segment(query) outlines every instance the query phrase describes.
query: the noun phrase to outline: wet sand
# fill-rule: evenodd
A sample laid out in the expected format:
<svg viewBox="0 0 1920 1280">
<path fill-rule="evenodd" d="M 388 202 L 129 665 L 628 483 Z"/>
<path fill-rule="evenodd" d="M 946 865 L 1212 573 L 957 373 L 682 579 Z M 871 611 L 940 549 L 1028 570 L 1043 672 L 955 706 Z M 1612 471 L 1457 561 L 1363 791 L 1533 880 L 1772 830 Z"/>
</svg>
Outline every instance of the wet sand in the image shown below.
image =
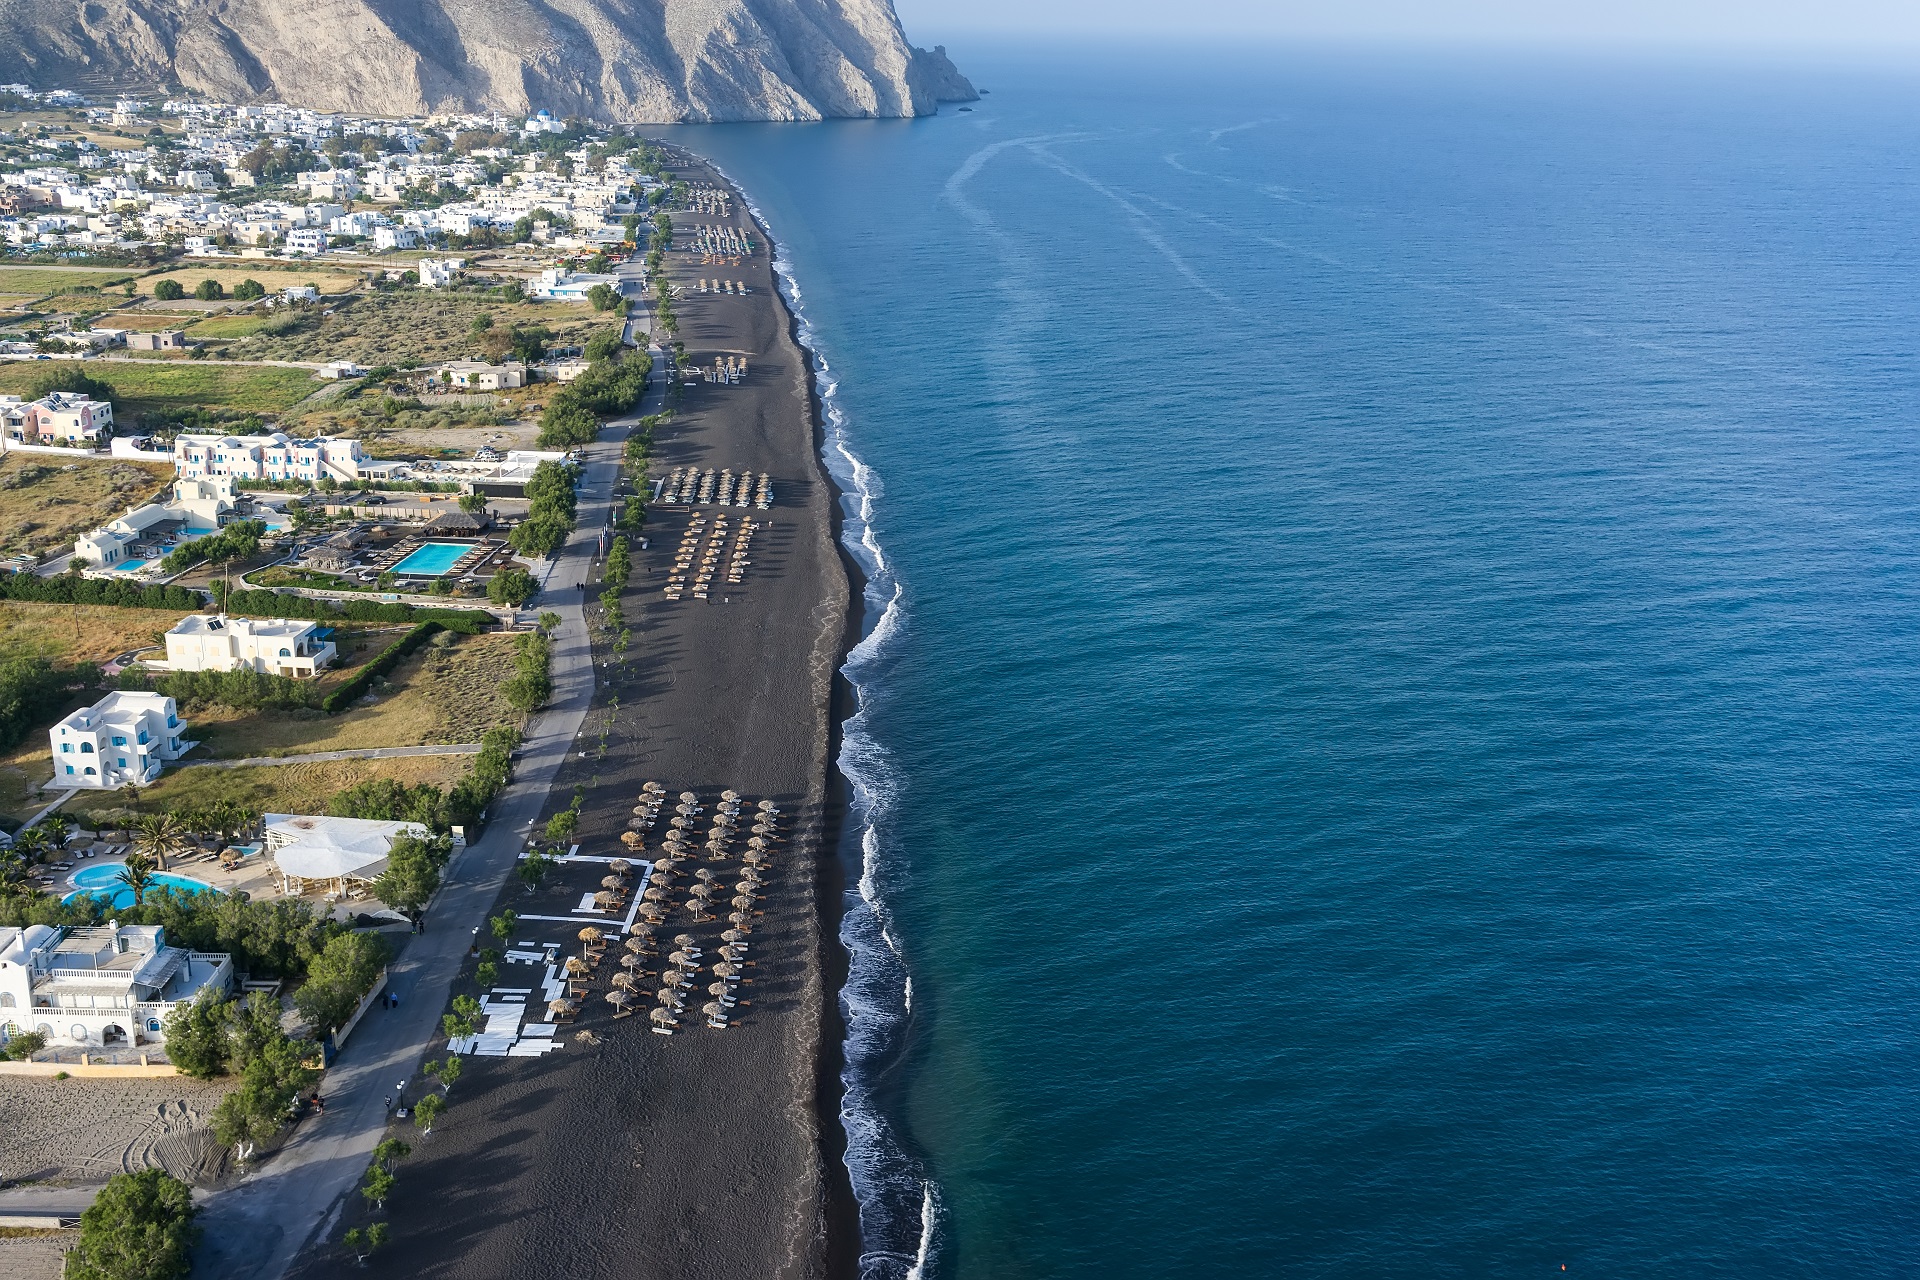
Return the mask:
<svg viewBox="0 0 1920 1280">
<path fill-rule="evenodd" d="M 727 1279 L 824 1274 L 830 1223 L 846 1222 L 834 1190 L 838 1141 L 822 1118 L 833 994 L 824 965 L 840 894 L 833 860 L 834 814 L 828 792 L 831 697 L 849 620 L 849 576 L 835 541 L 835 495 L 818 459 L 818 431 L 807 368 L 774 283 L 765 230 L 752 229 L 760 251 L 735 267 L 701 267 L 697 254 L 669 253 L 666 270 L 677 284 L 716 275 L 750 284 L 746 297 L 684 290 L 676 303 L 688 354 L 696 365 L 744 354 L 751 370 L 742 386 L 688 385 L 671 424 L 656 434 L 653 476 L 683 465 L 771 474 L 775 508 L 653 505 L 624 602 L 632 636 L 624 661 L 597 642 L 600 683 L 593 708 L 549 799 L 549 814 L 583 794 L 580 853 L 615 857 L 642 781 L 700 795 L 700 837 L 723 788 L 781 807 L 781 831 L 733 1027 L 711 1031 L 699 1011 L 713 975 L 703 966 L 676 1035 L 651 1033 L 652 982 L 637 1016 L 616 1020 L 605 998 L 619 948 L 600 966 L 578 1023 L 561 1028 L 564 1048 L 539 1058 L 467 1057 L 449 1109 L 430 1136 L 404 1131 L 415 1146 L 384 1214 L 395 1236 L 378 1263 L 388 1274 L 526 1280 L 594 1275 Z M 675 548 L 695 512 L 742 521 L 770 522 L 755 533 L 745 584 L 670 603 L 661 594 Z M 560 921 L 522 921 L 515 942 L 558 943 L 575 955 L 581 896 L 599 887 L 603 864 L 564 864 L 536 894 L 510 880 L 498 905 Z M 725 862 L 690 861 L 678 878 L 662 940 L 692 932 L 712 964 L 726 917 L 694 924 L 684 907 L 691 871 L 706 866 L 733 884 L 745 830 Z M 296 1276 L 346 1275 L 359 1269 L 341 1252 L 315 1250 L 292 1270 Z M 537 989 L 542 968 L 503 963 L 499 986 Z M 330 1236 L 371 1216 L 350 1202 Z M 718 218 L 676 212 L 676 245 L 690 224 Z M 666 816 L 647 836 L 646 859 L 657 857 Z M 717 174 L 682 164 L 681 177 L 720 184 Z M 744 201 L 734 200 L 733 223 L 746 225 Z"/>
</svg>

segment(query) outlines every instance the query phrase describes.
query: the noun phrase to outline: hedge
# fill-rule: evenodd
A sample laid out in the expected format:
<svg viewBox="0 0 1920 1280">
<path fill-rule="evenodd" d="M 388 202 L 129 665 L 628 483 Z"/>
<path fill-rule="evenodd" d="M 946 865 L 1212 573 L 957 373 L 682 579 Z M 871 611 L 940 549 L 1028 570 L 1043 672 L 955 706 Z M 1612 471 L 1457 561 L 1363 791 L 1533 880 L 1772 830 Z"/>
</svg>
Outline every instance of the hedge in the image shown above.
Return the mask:
<svg viewBox="0 0 1920 1280">
<path fill-rule="evenodd" d="M 302 619 L 324 622 L 399 623 L 434 621 L 451 630 L 470 634 L 493 624 L 493 616 L 485 611 L 450 608 L 418 607 L 403 603 L 360 599 L 340 601 L 286 594 L 266 589 L 233 590 L 225 596 L 224 612 L 237 615 Z"/>
<path fill-rule="evenodd" d="M 418 624 L 358 670 L 352 677 L 330 693 L 321 704 L 321 709 L 329 715 L 335 715 L 346 709 L 368 689 L 374 680 L 384 676 L 433 634 L 449 628 L 437 621 L 426 621 Z"/>
<path fill-rule="evenodd" d="M 30 602 L 63 603 L 158 609 L 184 612 L 203 609 L 205 602 L 201 592 L 180 586 L 141 585 L 127 580 L 89 578 L 73 573 L 43 578 L 31 572 L 0 573 L 0 598 Z"/>
</svg>

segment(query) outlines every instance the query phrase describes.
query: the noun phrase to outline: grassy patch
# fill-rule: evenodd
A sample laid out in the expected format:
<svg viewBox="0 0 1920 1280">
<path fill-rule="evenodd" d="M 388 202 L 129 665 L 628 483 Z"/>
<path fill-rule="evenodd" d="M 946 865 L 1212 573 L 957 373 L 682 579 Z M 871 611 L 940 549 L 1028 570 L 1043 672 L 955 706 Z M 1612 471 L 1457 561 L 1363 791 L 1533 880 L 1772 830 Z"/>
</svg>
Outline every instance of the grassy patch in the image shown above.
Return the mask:
<svg viewBox="0 0 1920 1280">
<path fill-rule="evenodd" d="M 101 327 L 141 331 L 153 331 L 186 327 L 181 316 L 143 310 L 115 312 L 102 317 L 98 322 Z"/>
<path fill-rule="evenodd" d="M 135 413 L 193 408 L 225 408 L 244 412 L 279 413 L 299 402 L 319 386 L 308 370 L 253 366 L 228 366 L 200 361 L 97 361 L 86 364 L 87 374 L 112 386 L 122 399 L 125 412 Z M 47 372 L 46 363 L 23 362 L 0 367 L 0 392 L 22 393 Z"/>
<path fill-rule="evenodd" d="M 270 292 L 306 284 L 314 284 L 324 296 L 349 292 L 362 283 L 360 275 L 335 272 L 323 267 L 303 267 L 293 272 L 274 270 L 274 264 L 246 265 L 189 264 L 140 279 L 140 292 L 150 295 L 161 280 L 171 279 L 178 283 L 190 298 L 201 280 L 210 279 L 218 281 L 230 296 L 235 286 L 247 279 L 257 280 Z"/>
<path fill-rule="evenodd" d="M 598 318 L 583 304 L 508 304 L 470 295 L 416 289 L 365 293 L 298 333 L 276 338 L 262 336 L 246 341 L 242 349 L 248 358 L 317 360 L 354 359 L 365 365 L 429 364 L 479 355 L 471 327 L 476 317 L 487 313 L 498 327 L 542 325 L 554 335 L 554 345 L 579 345 L 595 330 L 609 324 L 605 317 Z"/>
<path fill-rule="evenodd" d="M 163 611 L 91 605 L 81 606 L 0 600 L 0 656 L 44 656 L 63 662 L 104 662 L 124 652 L 162 643 L 158 638 L 182 616 Z"/>
<path fill-rule="evenodd" d="M 340 750 L 478 741 L 488 728 L 518 720 L 500 690 L 512 673 L 512 637 L 487 635 L 460 637 L 441 632 L 449 643 L 430 643 L 395 669 L 375 702 L 334 717 L 296 713 L 238 714 L 212 709 L 187 714 L 193 735 L 215 758 L 236 759 Z M 352 655 L 363 659 L 381 647 L 377 638 L 370 637 L 370 651 Z"/>
<path fill-rule="evenodd" d="M 27 295 L 37 297 L 78 286 L 91 286 L 103 289 L 135 278 L 139 272 L 121 268 L 67 268 L 40 266 L 0 266 L 0 293 Z"/>
<path fill-rule="evenodd" d="M 67 550 L 78 535 L 155 496 L 172 476 L 171 466 L 123 461 L 63 462 L 52 456 L 10 454 L 0 458 L 0 553 L 11 555 L 26 552 L 45 554 Z M 0 390 L 9 376 L 24 372 L 22 366 L 0 367 Z M 34 378 L 45 373 L 45 366 L 24 368 Z M 18 378 L 17 383 L 30 384 L 32 378 Z"/>
<path fill-rule="evenodd" d="M 331 799 L 345 788 L 376 778 L 392 778 L 412 785 L 428 781 L 445 787 L 458 780 L 472 766 L 470 756 L 424 756 L 387 759 L 330 761 L 275 766 L 172 768 L 142 793 L 142 808 L 198 807 L 230 799 L 266 812 L 324 814 Z M 102 794 L 107 808 L 119 803 L 118 795 Z M 69 803 L 81 811 L 89 807 L 86 797 Z"/>
<path fill-rule="evenodd" d="M 261 314 L 243 313 L 207 318 L 192 326 L 190 336 L 195 339 L 236 339 L 273 331 L 285 322 L 286 318 Z"/>
</svg>

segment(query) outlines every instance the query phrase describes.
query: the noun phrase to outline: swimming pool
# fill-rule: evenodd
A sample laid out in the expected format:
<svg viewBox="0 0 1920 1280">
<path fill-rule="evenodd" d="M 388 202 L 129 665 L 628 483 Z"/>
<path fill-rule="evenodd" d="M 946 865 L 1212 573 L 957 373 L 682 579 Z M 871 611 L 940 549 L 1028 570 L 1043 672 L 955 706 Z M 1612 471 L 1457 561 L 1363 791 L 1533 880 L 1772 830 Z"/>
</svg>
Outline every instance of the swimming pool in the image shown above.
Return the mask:
<svg viewBox="0 0 1920 1280">
<path fill-rule="evenodd" d="M 398 575 L 435 576 L 446 573 L 472 548 L 471 544 L 440 542 L 429 542 L 420 547 L 395 566 L 393 570 Z"/>
<path fill-rule="evenodd" d="M 87 867 L 75 873 L 70 880 L 77 888 L 62 899 L 67 903 L 84 894 L 109 900 L 114 907 L 130 907 L 135 900 L 132 890 L 117 880 L 124 863 L 112 862 Z M 212 886 L 200 880 L 167 872 L 154 872 L 148 893 L 164 888 L 190 894 L 211 891 Z"/>
<path fill-rule="evenodd" d="M 113 571 L 126 573 L 138 571 L 150 561 L 144 559 L 126 561 L 115 567 Z"/>
</svg>

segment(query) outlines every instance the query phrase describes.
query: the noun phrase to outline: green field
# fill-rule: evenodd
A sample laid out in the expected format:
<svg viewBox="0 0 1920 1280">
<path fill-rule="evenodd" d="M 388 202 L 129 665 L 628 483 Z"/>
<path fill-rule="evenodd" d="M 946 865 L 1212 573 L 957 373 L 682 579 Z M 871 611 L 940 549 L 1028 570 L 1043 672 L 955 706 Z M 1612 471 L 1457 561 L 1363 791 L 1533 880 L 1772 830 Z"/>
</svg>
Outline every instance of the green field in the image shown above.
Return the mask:
<svg viewBox="0 0 1920 1280">
<path fill-rule="evenodd" d="M 104 289 L 134 279 L 138 272 L 120 268 L 65 268 L 38 266 L 0 266 L 0 294 L 23 295 L 37 297 L 77 286 L 92 286 Z"/>
<path fill-rule="evenodd" d="M 319 387 L 308 370 L 273 367 L 223 365 L 207 361 L 93 361 L 81 365 L 87 375 L 112 386 L 123 401 L 123 412 L 167 411 L 193 407 L 265 413 L 282 413 Z M 73 366 L 34 361 L 0 365 L 0 393 L 22 394 L 48 373 Z"/>
<path fill-rule="evenodd" d="M 192 325 L 189 336 L 194 339 L 235 339 L 253 335 L 276 325 L 284 324 L 287 318 L 262 314 L 239 314 L 211 318 Z"/>
</svg>

